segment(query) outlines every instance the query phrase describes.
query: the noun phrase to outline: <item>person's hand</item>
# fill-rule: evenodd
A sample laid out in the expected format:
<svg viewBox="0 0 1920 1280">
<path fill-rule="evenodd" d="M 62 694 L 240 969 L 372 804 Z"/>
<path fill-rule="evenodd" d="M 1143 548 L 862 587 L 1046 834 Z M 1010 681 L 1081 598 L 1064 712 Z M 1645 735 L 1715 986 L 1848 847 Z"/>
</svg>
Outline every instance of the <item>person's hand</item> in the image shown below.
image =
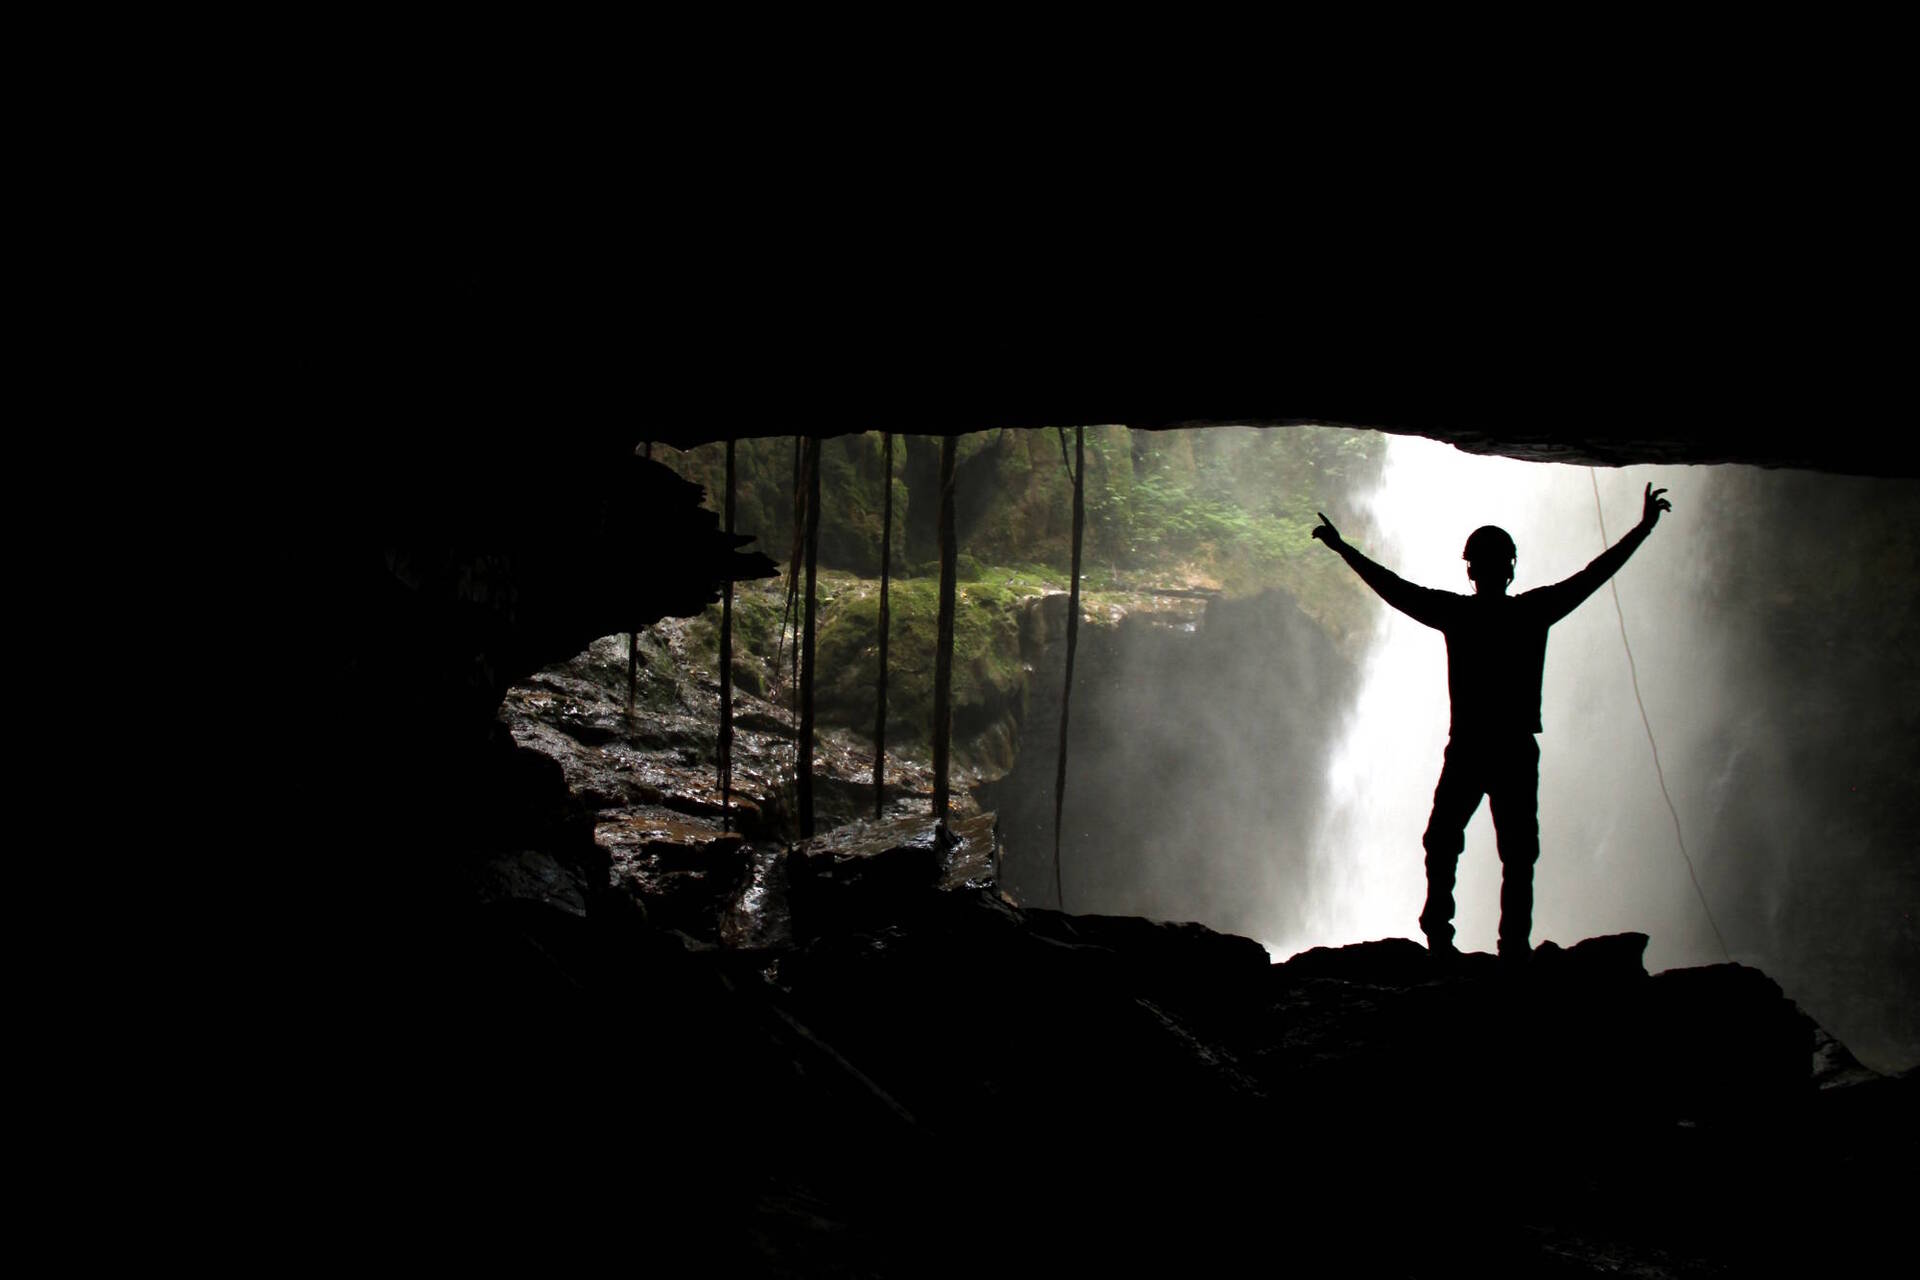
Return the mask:
<svg viewBox="0 0 1920 1280">
<path fill-rule="evenodd" d="M 1660 512 L 1671 510 L 1671 503 L 1661 496 L 1668 491 L 1664 488 L 1655 490 L 1649 481 L 1646 487 L 1643 499 L 1643 507 L 1642 526 L 1650 530 L 1657 522 Z"/>
<path fill-rule="evenodd" d="M 1338 548 L 1342 543 L 1341 536 L 1324 513 L 1316 512 L 1322 523 L 1313 530 L 1311 536 L 1326 543 L 1331 548 Z"/>
</svg>

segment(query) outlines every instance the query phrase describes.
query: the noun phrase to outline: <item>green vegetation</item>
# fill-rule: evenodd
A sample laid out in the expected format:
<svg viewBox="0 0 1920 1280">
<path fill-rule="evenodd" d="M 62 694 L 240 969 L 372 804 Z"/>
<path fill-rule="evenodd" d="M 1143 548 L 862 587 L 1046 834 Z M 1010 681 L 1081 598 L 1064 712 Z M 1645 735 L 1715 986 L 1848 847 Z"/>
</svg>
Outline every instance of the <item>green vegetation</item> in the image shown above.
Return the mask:
<svg viewBox="0 0 1920 1280">
<path fill-rule="evenodd" d="M 1287 591 L 1344 646 L 1361 639 L 1373 616 L 1364 587 L 1309 538 L 1317 510 L 1344 511 L 1377 480 L 1383 444 L 1374 433 L 1328 428 L 1210 428 L 1206 430 L 1138 431 L 1119 426 L 1088 427 L 1086 585 L 1089 590 L 1123 590 L 1153 585 L 1217 589 L 1235 597 L 1275 589 Z M 1001 429 L 962 437 L 956 498 L 960 580 L 987 584 L 1013 564 L 1061 589 L 1070 559 L 1071 490 L 1058 431 Z M 830 438 L 822 449 L 821 565 L 871 578 L 879 573 L 882 441 L 877 433 Z M 758 547 L 784 564 L 792 548 L 793 445 L 791 437 L 745 439 L 738 443 L 737 527 L 759 537 Z M 937 494 L 931 472 L 910 462 L 908 440 L 896 440 L 894 515 L 895 572 L 905 581 L 935 572 L 926 557 Z M 684 453 L 664 448 L 656 455 L 708 490 L 708 504 L 718 510 L 725 447 L 715 443 Z M 908 558 L 909 530 L 918 531 L 919 561 Z M 956 670 L 964 670 L 971 655 L 962 647 Z"/>
<path fill-rule="evenodd" d="M 1018 607 L 1022 595 L 997 582 L 977 581 L 961 584 L 956 593 L 953 690 L 957 720 L 1015 706 L 1024 691 L 1024 673 L 1020 662 Z M 819 699 L 834 708 L 835 718 L 860 728 L 872 725 L 877 644 L 878 592 L 866 583 L 836 598 L 832 611 L 823 619 L 818 641 Z M 931 725 L 938 594 L 937 579 L 923 578 L 895 582 L 891 595 L 889 719 L 909 741 L 923 740 Z"/>
<path fill-rule="evenodd" d="M 1317 509 L 1349 514 L 1378 477 L 1382 442 L 1372 433 L 1320 428 L 1141 431 L 1105 425 L 1087 429 L 1085 606 L 1089 614 L 1156 607 L 1153 588 L 1202 589 L 1237 596 L 1284 590 L 1343 647 L 1356 648 L 1370 631 L 1374 607 L 1363 585 L 1310 537 Z M 964 436 L 957 450 L 956 519 L 959 535 L 954 687 L 956 751 L 1021 705 L 1026 692 L 1019 619 L 1028 599 L 1063 589 L 1070 557 L 1071 488 L 1057 431 L 999 430 Z M 870 733 L 875 703 L 882 460 L 881 437 L 871 433 L 827 439 L 822 450 L 822 502 L 816 707 L 820 724 Z M 923 438 L 896 439 L 889 738 L 902 751 L 924 749 L 930 734 L 937 609 L 937 566 L 928 558 L 937 498 L 936 453 Z M 741 440 L 737 446 L 737 528 L 784 565 L 792 548 L 793 441 L 788 437 Z M 794 634 L 782 635 L 786 588 L 784 580 L 741 585 L 736 594 L 736 679 L 743 690 L 786 698 Z M 715 444 L 683 453 L 665 448 L 655 455 L 707 489 L 709 507 L 720 508 L 725 446 Z M 710 668 L 717 660 L 718 605 L 688 628 L 687 641 Z M 1363 522 L 1349 521 L 1348 531 L 1364 537 Z"/>
<path fill-rule="evenodd" d="M 1053 589 L 1057 575 L 1043 567 L 983 568 L 981 578 L 960 584 L 956 594 L 954 693 L 957 720 L 965 731 L 1015 707 L 1026 691 L 1018 622 L 1025 601 Z M 874 714 L 877 654 L 878 582 L 837 571 L 824 571 L 819 582 L 816 706 L 820 723 L 870 733 Z M 896 579 L 891 590 L 890 734 L 903 752 L 923 749 L 930 736 L 933 666 L 937 621 L 937 578 Z M 794 634 L 780 635 L 785 582 L 745 584 L 736 593 L 736 672 L 744 688 L 758 693 L 770 688 L 785 698 Z M 696 659 L 710 667 L 717 662 L 718 605 L 688 625 L 686 641 Z M 781 670 L 772 669 L 777 647 Z"/>
<path fill-rule="evenodd" d="M 884 495 L 879 485 L 883 462 L 882 442 L 878 433 L 833 437 L 823 442 L 821 466 L 822 508 L 820 564 L 870 576 L 878 575 Z M 767 437 L 741 440 L 736 445 L 736 529 L 757 537 L 756 547 L 784 565 L 792 552 L 795 469 L 793 437 Z M 706 490 L 706 506 L 717 512 L 722 511 L 726 446 L 715 443 L 683 452 L 662 446 L 654 456 Z M 900 473 L 903 447 L 896 441 L 894 516 L 896 571 L 902 552 L 909 493 Z"/>
<path fill-rule="evenodd" d="M 1346 509 L 1377 481 L 1383 449 L 1377 434 L 1315 427 L 1272 430 L 1244 428 L 1136 434 L 1135 481 L 1131 490 L 1130 552 L 1135 563 L 1189 565 L 1198 577 L 1236 597 L 1275 589 L 1287 591 L 1343 645 L 1357 638 L 1372 615 L 1369 595 L 1347 569 L 1310 538 L 1317 511 Z"/>
</svg>

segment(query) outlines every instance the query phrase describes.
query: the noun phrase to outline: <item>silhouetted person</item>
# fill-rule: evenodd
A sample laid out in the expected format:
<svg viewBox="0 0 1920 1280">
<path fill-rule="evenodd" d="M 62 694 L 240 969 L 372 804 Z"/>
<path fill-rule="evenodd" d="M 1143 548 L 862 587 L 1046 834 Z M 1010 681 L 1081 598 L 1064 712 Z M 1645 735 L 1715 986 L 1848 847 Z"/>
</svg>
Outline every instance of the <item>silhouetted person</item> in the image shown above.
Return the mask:
<svg viewBox="0 0 1920 1280">
<path fill-rule="evenodd" d="M 1517 553 L 1511 537 L 1495 525 L 1473 531 L 1462 551 L 1476 594 L 1469 596 L 1412 585 L 1345 543 L 1323 512 L 1312 536 L 1325 542 L 1388 604 L 1447 636 L 1451 720 L 1450 738 L 1425 835 L 1428 896 L 1419 921 L 1435 956 L 1453 955 L 1454 883 L 1466 825 L 1485 795 L 1490 801 L 1503 871 L 1498 948 L 1502 956 L 1518 959 L 1529 952 L 1533 870 L 1539 851 L 1537 808 L 1541 686 L 1548 629 L 1593 593 L 1627 561 L 1671 504 L 1648 484 L 1640 523 L 1582 570 L 1563 582 L 1508 597 Z"/>
</svg>

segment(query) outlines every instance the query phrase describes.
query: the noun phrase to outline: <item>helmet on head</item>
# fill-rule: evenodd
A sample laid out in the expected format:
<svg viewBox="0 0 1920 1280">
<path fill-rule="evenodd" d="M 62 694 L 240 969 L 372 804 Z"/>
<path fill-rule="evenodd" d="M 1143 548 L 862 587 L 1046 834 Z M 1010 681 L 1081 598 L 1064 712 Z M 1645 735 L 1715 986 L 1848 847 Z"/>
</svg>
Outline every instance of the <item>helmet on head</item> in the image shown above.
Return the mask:
<svg viewBox="0 0 1920 1280">
<path fill-rule="evenodd" d="M 1503 561 L 1510 564 L 1517 558 L 1517 549 L 1510 535 L 1504 530 L 1496 526 L 1489 525 L 1478 528 L 1469 537 L 1462 552 L 1462 558 L 1470 562 L 1493 561 Z"/>
</svg>

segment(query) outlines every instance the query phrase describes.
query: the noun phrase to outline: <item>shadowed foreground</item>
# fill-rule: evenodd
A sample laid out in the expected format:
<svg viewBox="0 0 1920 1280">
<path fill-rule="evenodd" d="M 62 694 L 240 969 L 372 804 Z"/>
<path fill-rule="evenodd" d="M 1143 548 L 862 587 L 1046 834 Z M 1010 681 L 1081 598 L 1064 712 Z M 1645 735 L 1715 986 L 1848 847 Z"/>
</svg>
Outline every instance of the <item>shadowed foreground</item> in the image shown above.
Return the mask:
<svg viewBox="0 0 1920 1280">
<path fill-rule="evenodd" d="M 727 950 L 648 923 L 645 901 L 610 892 L 583 914 L 521 898 L 499 899 L 452 919 L 414 966 L 432 1000 L 401 999 L 326 1114 L 328 1144 L 367 1138 L 388 1156 L 366 1171 L 366 1194 L 427 1236 L 537 1261 L 611 1243 L 631 1257 L 733 1273 L 941 1274 L 1024 1260 L 1069 1265 L 1300 1266 L 1393 1274 L 1706 1275 L 1789 1262 L 1832 1264 L 1890 1242 L 1897 1208 L 1910 1202 L 1913 1083 L 1861 1069 L 1757 971 L 1733 965 L 1646 975 L 1640 934 L 1545 948 L 1517 975 L 1481 954 L 1438 972 L 1420 946 L 1400 939 L 1305 953 L 1275 967 L 1258 944 L 1187 925 L 1016 909 L 990 883 L 990 833 L 942 854 L 923 825 L 901 820 L 818 842 L 786 869 L 792 924 L 777 945 Z"/>
</svg>

